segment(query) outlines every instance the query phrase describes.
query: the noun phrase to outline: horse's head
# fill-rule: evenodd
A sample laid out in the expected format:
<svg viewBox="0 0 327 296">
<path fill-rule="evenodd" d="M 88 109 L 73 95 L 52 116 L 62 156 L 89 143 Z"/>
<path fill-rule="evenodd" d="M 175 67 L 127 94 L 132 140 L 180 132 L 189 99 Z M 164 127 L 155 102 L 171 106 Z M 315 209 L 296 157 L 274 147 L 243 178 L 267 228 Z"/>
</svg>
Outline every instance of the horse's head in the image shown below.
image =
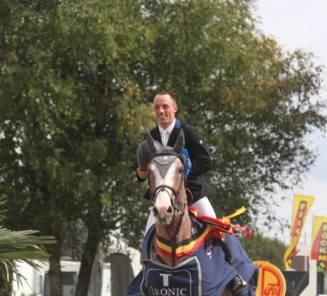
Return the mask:
<svg viewBox="0 0 327 296">
<path fill-rule="evenodd" d="M 138 162 L 142 169 L 148 171 L 150 193 L 153 205 L 153 212 L 158 222 L 164 226 L 170 225 L 175 217 L 182 214 L 184 212 L 187 202 L 186 193 L 184 185 L 185 175 L 185 166 L 187 166 L 187 156 L 182 153 L 184 150 L 184 133 L 182 129 L 174 147 L 163 146 L 152 138 L 149 132 L 148 134 L 147 132 L 146 139 L 139 147 L 137 154 Z"/>
</svg>

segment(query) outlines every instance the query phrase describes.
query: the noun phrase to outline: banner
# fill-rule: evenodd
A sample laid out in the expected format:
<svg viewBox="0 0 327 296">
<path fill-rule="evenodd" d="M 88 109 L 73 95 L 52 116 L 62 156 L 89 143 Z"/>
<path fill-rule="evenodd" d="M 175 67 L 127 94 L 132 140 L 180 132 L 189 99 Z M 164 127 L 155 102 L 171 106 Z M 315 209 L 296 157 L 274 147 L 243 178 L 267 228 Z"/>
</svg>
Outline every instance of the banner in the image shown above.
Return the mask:
<svg viewBox="0 0 327 296">
<path fill-rule="evenodd" d="M 290 246 L 286 251 L 284 255 L 285 268 L 287 269 L 291 268 L 292 258 L 296 253 L 296 247 L 301 236 L 302 232 L 304 226 L 310 209 L 314 201 L 314 196 L 299 195 L 295 195 L 294 198 L 293 205 L 292 228 Z"/>
<path fill-rule="evenodd" d="M 317 261 L 317 266 L 319 266 L 325 270 L 326 272 L 327 270 L 327 217 L 317 216 L 315 216 L 312 231 L 312 238 L 311 259 L 313 259 Z"/>
</svg>

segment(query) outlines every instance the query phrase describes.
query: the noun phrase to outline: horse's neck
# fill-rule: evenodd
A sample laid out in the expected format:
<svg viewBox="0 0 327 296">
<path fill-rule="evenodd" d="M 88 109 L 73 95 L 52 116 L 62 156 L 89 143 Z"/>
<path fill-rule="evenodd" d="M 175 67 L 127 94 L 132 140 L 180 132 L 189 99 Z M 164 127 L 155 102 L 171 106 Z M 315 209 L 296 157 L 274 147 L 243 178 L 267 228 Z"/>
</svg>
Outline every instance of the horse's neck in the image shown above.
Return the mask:
<svg viewBox="0 0 327 296">
<path fill-rule="evenodd" d="M 193 235 L 191 230 L 192 226 L 192 222 L 190 218 L 187 209 L 186 212 L 178 219 L 175 218 L 172 224 L 168 226 L 163 226 L 156 222 L 156 236 L 159 236 L 169 242 L 171 249 L 171 256 L 167 256 L 163 254 L 159 251 L 154 248 L 152 251 L 152 258 L 156 261 L 158 261 L 167 265 L 173 267 L 179 264 L 184 261 L 188 257 L 182 257 L 176 258 L 176 252 L 178 243 L 184 240 L 188 239 Z"/>
</svg>

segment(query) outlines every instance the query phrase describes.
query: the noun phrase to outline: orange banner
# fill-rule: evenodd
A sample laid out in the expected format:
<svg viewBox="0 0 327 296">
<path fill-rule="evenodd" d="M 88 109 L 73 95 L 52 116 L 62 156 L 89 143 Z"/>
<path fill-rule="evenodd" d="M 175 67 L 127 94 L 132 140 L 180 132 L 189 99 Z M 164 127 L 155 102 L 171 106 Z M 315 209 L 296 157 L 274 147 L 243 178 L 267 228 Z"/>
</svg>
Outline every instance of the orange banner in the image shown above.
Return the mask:
<svg viewBox="0 0 327 296">
<path fill-rule="evenodd" d="M 326 272 L 327 270 L 327 217 L 317 216 L 315 216 L 312 231 L 312 238 L 311 259 L 313 259 L 317 261 L 317 265 L 324 269 Z"/>
<path fill-rule="evenodd" d="M 290 247 L 286 251 L 284 255 L 285 268 L 288 269 L 290 268 L 292 262 L 292 258 L 296 253 L 296 247 L 301 236 L 302 232 L 304 226 L 310 209 L 314 201 L 314 196 L 298 195 L 294 196 L 293 206 L 292 227 Z"/>
</svg>

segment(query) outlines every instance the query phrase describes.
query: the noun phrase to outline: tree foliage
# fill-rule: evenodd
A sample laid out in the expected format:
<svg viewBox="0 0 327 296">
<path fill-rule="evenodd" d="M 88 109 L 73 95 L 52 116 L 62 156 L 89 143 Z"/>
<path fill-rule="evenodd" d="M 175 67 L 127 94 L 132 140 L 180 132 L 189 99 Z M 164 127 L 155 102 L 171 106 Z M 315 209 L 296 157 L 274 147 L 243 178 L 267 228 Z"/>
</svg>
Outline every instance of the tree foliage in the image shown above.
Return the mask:
<svg viewBox="0 0 327 296">
<path fill-rule="evenodd" d="M 106 240 L 108 232 L 118 229 L 135 245 L 142 233 L 148 205 L 134 196 L 142 189 L 135 186 L 133 167 L 135 151 L 140 137 L 140 129 L 154 119 L 150 116 L 143 120 L 143 115 L 150 114 L 149 105 L 139 99 L 145 95 L 136 85 L 133 64 L 143 59 L 143 43 L 138 34 L 147 29 L 138 25 L 137 16 L 141 16 L 139 8 L 133 4 L 117 6 L 106 1 L 94 3 L 78 3 L 56 1 L 38 2 L 14 1 L 4 7 L 9 25 L 1 18 L 2 45 L 0 86 L 1 92 L 1 165 L 7 167 L 2 171 L 1 193 L 8 198 L 8 223 L 14 230 L 27 226 L 34 229 L 39 229 L 41 234 L 52 234 L 59 242 L 50 248 L 51 295 L 61 295 L 60 255 L 63 248 L 72 248 L 76 257 L 82 260 L 79 284 L 80 293 L 86 294 L 94 256 L 100 243 Z M 136 19 L 127 23 L 122 21 L 134 14 Z M 87 233 L 86 241 L 81 241 L 81 233 Z"/>
<path fill-rule="evenodd" d="M 150 204 L 142 199 L 146 184 L 138 185 L 135 180 L 135 151 L 145 131 L 155 124 L 151 109 L 151 103 L 156 92 L 167 90 L 176 94 L 179 106 L 178 118 L 200 129 L 210 147 L 214 161 L 213 170 L 205 177 L 216 189 L 216 193 L 210 197 L 218 216 L 228 215 L 243 205 L 249 210 L 234 221 L 254 226 L 258 213 L 274 218 L 275 201 L 271 198 L 277 188 L 288 189 L 300 181 L 315 159 L 316 153 L 305 144 L 305 136 L 317 129 L 324 130 L 327 118 L 321 114 L 325 106 L 320 99 L 312 101 L 321 88 L 322 67 L 314 64 L 312 54 L 303 51 L 287 52 L 256 28 L 256 20 L 253 16 L 253 1 L 240 0 L 222 1 L 115 1 L 13 0 L 0 2 L 0 165 L 6 167 L 1 174 L 0 193 L 8 198 L 8 226 L 16 230 L 24 228 L 39 229 L 41 234 L 54 235 L 59 242 L 48 250 L 53 255 L 50 260 L 52 296 L 61 295 L 60 256 L 64 248 L 72 249 L 75 256 L 83 261 L 76 295 L 85 295 L 93 258 L 100 243 L 105 243 L 109 232 L 118 231 L 135 247 L 139 244 Z"/>
<path fill-rule="evenodd" d="M 256 20 L 253 16 L 253 1 L 178 1 L 155 4 L 150 1 L 147 7 L 148 22 L 155 26 L 154 53 L 157 62 L 148 65 L 152 85 L 157 85 L 157 89 L 170 90 L 176 94 L 180 108 L 178 115 L 180 119 L 199 127 L 211 147 L 215 165 L 208 177 L 217 190 L 211 199 L 215 204 L 218 216 L 229 214 L 243 205 L 250 210 L 238 218 L 244 223 L 250 222 L 250 216 L 257 216 L 259 212 L 269 216 L 272 209 L 278 206 L 272 197 L 277 187 L 286 190 L 298 183 L 314 162 L 316 155 L 305 142 L 305 136 L 317 129 L 323 129 L 326 125 L 326 118 L 321 111 L 326 107 L 322 100 L 312 101 L 313 97 L 318 95 L 322 85 L 322 67 L 313 63 L 313 54 L 302 51 L 287 52 L 272 39 L 267 37 L 256 28 Z"/>
<path fill-rule="evenodd" d="M 277 267 L 281 270 L 285 270 L 284 255 L 287 248 L 286 244 L 282 241 L 275 237 L 275 238 L 266 237 L 262 234 L 258 232 L 253 233 L 253 237 L 250 239 L 244 236 L 240 237 L 240 240 L 244 249 L 253 261 L 266 261 L 271 263 Z"/>
</svg>

